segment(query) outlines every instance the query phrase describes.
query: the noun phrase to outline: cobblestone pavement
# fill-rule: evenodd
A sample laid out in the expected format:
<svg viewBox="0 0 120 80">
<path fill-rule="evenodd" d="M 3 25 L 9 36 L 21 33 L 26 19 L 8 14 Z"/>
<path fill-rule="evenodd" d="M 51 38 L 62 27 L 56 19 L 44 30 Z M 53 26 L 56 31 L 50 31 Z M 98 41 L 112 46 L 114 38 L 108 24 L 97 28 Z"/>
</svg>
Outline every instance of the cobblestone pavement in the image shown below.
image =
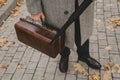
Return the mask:
<svg viewBox="0 0 120 80">
<path fill-rule="evenodd" d="M 65 74 L 60 72 L 58 63 L 59 63 L 60 56 L 54 59 L 51 58 L 34 49 L 23 44 L 18 41 L 16 35 L 14 28 L 14 24 L 18 21 L 20 17 L 25 17 L 23 16 L 29 15 L 24 4 L 21 8 L 20 6 L 20 12 L 23 12 L 15 16 L 16 15 L 11 15 L 2 26 L 3 26 L 3 29 L 0 30 L 0 38 L 5 37 L 8 39 L 8 43 L 4 46 L 0 48 L 0 65 L 6 64 L 7 66 L 6 68 L 2 68 L 2 66 L 0 66 L 0 80 L 89 80 L 89 77 L 83 76 L 83 75 L 79 73 L 74 71 L 74 69 L 73 65 L 76 63 L 77 59 L 77 54 L 74 52 L 71 53 L 70 58 L 69 65 L 69 69 L 67 73 Z M 117 0 L 98 0 L 95 4 L 95 20 L 93 33 L 90 39 L 90 52 L 91 56 L 98 60 L 102 64 L 102 68 L 100 71 L 94 70 L 90 68 L 84 63 L 83 63 L 80 61 L 79 63 L 83 65 L 88 72 L 89 73 L 99 72 L 101 77 L 101 79 L 99 80 L 103 80 L 103 74 L 105 71 L 103 67 L 103 65 L 107 64 L 108 62 L 112 60 L 115 64 L 120 64 L 120 27 L 118 27 L 114 30 L 116 31 L 111 31 L 105 27 L 109 26 L 107 25 L 109 24 L 105 21 L 109 18 L 114 17 L 119 17 L 120 7 L 120 3 L 117 2 Z M 110 80 L 120 80 L 120 74 L 118 73 L 111 73 Z M 112 48 L 113 49 L 109 51 L 104 48 L 108 46 L 111 46 Z M 15 43 L 12 47 L 7 47 L 12 44 Z"/>
</svg>

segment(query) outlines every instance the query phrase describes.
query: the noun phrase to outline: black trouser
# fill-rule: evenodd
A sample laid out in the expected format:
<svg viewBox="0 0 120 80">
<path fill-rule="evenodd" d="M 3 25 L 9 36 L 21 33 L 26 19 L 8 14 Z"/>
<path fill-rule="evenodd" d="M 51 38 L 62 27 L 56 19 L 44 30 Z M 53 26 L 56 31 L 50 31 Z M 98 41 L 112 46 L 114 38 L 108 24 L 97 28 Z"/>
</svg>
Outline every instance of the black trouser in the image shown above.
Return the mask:
<svg viewBox="0 0 120 80">
<path fill-rule="evenodd" d="M 76 18 L 75 25 L 75 43 L 77 47 L 77 49 L 78 53 L 77 51 L 79 58 L 80 56 L 85 57 L 89 57 L 90 56 L 89 53 L 89 40 L 87 40 L 81 47 L 81 39 L 80 26 L 80 22 L 79 17 L 77 20 Z M 61 54 L 61 56 L 69 56 L 70 52 L 69 53 L 70 49 L 66 47 L 65 48 Z M 75 10 L 77 10 L 78 6 L 78 0 L 75 0 Z"/>
</svg>

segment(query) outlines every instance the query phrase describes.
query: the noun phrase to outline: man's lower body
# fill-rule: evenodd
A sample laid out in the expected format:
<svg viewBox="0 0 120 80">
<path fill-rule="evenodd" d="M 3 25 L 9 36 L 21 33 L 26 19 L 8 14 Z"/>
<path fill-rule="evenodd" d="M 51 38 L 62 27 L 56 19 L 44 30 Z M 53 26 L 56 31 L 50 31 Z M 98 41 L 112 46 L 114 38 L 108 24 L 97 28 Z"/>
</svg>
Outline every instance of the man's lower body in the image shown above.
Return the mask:
<svg viewBox="0 0 120 80">
<path fill-rule="evenodd" d="M 89 40 L 87 40 L 81 47 L 77 47 L 78 59 L 79 60 L 84 62 L 90 67 L 94 69 L 100 69 L 101 67 L 100 63 L 95 60 L 94 58 L 90 57 L 89 50 Z M 59 63 L 59 67 L 60 71 L 65 73 L 66 71 L 67 73 L 68 67 L 69 63 L 68 65 L 69 60 L 70 50 L 68 47 L 65 47 L 63 51 L 61 53 L 61 58 Z"/>
<path fill-rule="evenodd" d="M 78 59 L 79 60 L 84 62 L 90 67 L 94 69 L 100 69 L 101 68 L 101 64 L 93 58 L 91 56 L 90 58 L 89 49 L 89 38 L 82 46 L 81 44 L 81 40 L 80 25 L 80 19 L 79 18 L 75 20 L 75 43 L 77 47 Z M 61 72 L 67 72 L 68 68 L 68 64 L 70 52 L 70 49 L 67 47 L 63 48 L 65 49 L 59 54 L 61 54 L 61 58 L 59 64 L 59 68 Z M 79 9 L 78 8 L 78 0 L 75 0 L 75 10 Z"/>
<path fill-rule="evenodd" d="M 77 47 L 78 60 L 85 62 L 88 66 L 94 69 L 100 69 L 101 68 L 101 64 L 96 60 L 90 56 L 89 51 L 89 38 L 82 46 L 81 44 L 81 40 L 80 27 L 80 23 L 79 19 L 75 21 L 75 43 Z M 65 49 L 59 54 L 61 54 L 61 58 L 59 64 L 59 68 L 61 72 L 67 72 L 68 68 L 69 57 L 70 53 L 70 49 L 67 47 L 63 48 Z"/>
<path fill-rule="evenodd" d="M 81 44 L 81 40 L 80 27 L 80 23 L 79 19 L 75 21 L 75 43 L 77 47 L 78 60 L 85 62 L 88 66 L 94 69 L 100 69 L 101 68 L 101 64 L 96 60 L 90 56 L 89 51 L 89 38 L 82 46 Z M 59 54 L 61 54 L 61 58 L 59 64 L 59 68 L 61 72 L 67 72 L 68 68 L 69 57 L 70 53 L 70 49 L 67 47 L 63 48 L 65 49 Z"/>
</svg>

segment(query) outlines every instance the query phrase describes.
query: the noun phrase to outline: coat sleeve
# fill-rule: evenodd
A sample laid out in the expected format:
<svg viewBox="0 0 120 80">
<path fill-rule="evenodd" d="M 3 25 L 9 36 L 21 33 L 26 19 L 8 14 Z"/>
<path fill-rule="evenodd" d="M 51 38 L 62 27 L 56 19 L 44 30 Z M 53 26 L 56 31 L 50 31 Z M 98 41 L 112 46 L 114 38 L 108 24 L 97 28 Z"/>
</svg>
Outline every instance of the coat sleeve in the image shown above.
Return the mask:
<svg viewBox="0 0 120 80">
<path fill-rule="evenodd" d="M 29 13 L 34 14 L 36 14 L 42 12 L 41 0 L 26 0 L 26 5 L 29 12 Z"/>
</svg>

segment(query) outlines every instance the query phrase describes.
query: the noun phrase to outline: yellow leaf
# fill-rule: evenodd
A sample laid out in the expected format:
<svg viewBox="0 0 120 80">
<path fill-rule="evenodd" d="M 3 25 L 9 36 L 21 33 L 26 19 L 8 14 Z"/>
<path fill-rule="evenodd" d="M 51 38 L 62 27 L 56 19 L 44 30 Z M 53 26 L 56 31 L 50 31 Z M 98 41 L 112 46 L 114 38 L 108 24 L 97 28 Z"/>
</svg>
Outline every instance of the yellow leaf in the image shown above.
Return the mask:
<svg viewBox="0 0 120 80">
<path fill-rule="evenodd" d="M 4 29 L 3 28 L 0 24 L 0 30 Z"/>
<path fill-rule="evenodd" d="M 7 2 L 7 0 L 0 0 L 0 7 L 4 6 Z"/>
<path fill-rule="evenodd" d="M 0 47 L 1 47 L 8 43 L 8 40 L 6 38 L 2 38 L 1 40 L 0 38 Z"/>
<path fill-rule="evenodd" d="M 75 71 L 77 71 L 81 73 L 86 76 L 88 75 L 88 74 L 85 69 L 81 64 L 77 63 L 73 66 L 75 67 Z"/>
<path fill-rule="evenodd" d="M 104 73 L 103 76 L 103 80 L 110 80 L 109 76 L 110 78 L 110 71 L 109 73 L 108 71 Z"/>
<path fill-rule="evenodd" d="M 107 46 L 106 48 L 105 46 L 105 50 L 109 51 L 113 49 L 112 48 L 111 46 Z"/>
<path fill-rule="evenodd" d="M 22 69 L 22 65 L 18 65 L 17 68 L 18 69 Z"/>
<path fill-rule="evenodd" d="M 7 65 L 6 64 L 2 64 L 2 68 L 7 68 Z"/>
<path fill-rule="evenodd" d="M 118 70 L 116 70 L 119 74 L 120 72 L 120 65 L 116 64 L 115 63 L 115 68 Z"/>
<path fill-rule="evenodd" d="M 99 80 L 100 78 L 100 74 L 97 72 L 94 73 L 89 75 L 90 80 Z"/>
<path fill-rule="evenodd" d="M 115 65 L 113 61 L 109 61 L 111 62 L 108 62 L 108 64 L 111 68 Z"/>
</svg>

